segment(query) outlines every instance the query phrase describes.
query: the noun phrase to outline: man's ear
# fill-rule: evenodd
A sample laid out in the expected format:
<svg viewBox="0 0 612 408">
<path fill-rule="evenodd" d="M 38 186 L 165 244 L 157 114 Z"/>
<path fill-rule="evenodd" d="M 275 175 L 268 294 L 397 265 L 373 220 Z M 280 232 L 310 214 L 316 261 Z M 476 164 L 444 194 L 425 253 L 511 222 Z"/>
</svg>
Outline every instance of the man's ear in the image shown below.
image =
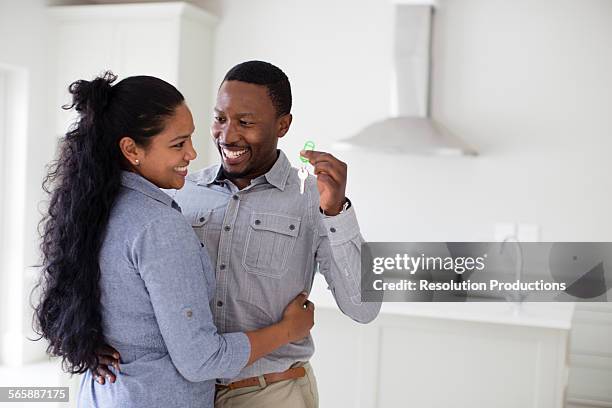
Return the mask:
<svg viewBox="0 0 612 408">
<path fill-rule="evenodd" d="M 288 131 L 292 122 L 292 116 L 290 113 L 282 116 L 278 119 L 278 132 L 277 134 L 278 138 L 282 138 Z"/>
<path fill-rule="evenodd" d="M 139 166 L 142 159 L 142 153 L 140 147 L 139 149 L 134 140 L 131 137 L 125 136 L 120 139 L 119 144 L 120 149 L 123 155 L 128 162 L 134 167 Z"/>
</svg>

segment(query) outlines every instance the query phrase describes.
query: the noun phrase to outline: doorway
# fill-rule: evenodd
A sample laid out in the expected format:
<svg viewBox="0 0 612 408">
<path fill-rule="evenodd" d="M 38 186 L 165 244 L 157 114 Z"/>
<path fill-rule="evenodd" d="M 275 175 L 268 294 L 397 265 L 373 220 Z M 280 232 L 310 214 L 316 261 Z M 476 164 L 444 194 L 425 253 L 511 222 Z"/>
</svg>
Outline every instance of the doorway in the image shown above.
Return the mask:
<svg viewBox="0 0 612 408">
<path fill-rule="evenodd" d="M 24 239 L 23 228 L 25 216 L 24 209 L 25 205 L 25 162 L 23 158 L 23 145 L 27 139 L 28 77 L 26 69 L 0 63 L 0 312 L 0 364 L 16 364 L 23 358 L 22 326 L 24 310 L 23 303 Z"/>
</svg>

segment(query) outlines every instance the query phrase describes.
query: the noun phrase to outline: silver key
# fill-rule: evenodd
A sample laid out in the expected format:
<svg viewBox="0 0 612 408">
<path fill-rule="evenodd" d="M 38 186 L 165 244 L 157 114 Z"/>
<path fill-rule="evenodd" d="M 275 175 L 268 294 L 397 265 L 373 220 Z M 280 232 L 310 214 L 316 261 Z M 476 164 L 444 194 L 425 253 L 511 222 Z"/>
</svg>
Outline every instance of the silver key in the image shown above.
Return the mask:
<svg viewBox="0 0 612 408">
<path fill-rule="evenodd" d="M 304 194 L 304 192 L 305 182 L 309 174 L 308 169 L 304 166 L 302 166 L 298 171 L 298 177 L 300 180 L 300 194 Z"/>
</svg>

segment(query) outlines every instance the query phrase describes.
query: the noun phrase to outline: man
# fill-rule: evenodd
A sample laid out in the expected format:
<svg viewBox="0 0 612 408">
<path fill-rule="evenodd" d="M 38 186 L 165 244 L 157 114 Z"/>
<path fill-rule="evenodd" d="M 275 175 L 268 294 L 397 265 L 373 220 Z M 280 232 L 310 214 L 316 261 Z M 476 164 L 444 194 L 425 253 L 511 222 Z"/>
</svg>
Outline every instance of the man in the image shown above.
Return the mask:
<svg viewBox="0 0 612 408">
<path fill-rule="evenodd" d="M 280 69 L 266 62 L 250 61 L 234 66 L 226 75 L 218 91 L 211 134 L 221 157 L 221 164 L 206 168 L 190 175 L 186 184 L 174 197 L 215 264 L 217 284 L 216 295 L 211 304 L 215 324 L 220 332 L 246 331 L 269 325 L 279 320 L 286 305 L 301 291 L 310 291 L 316 268 L 323 274 L 338 305 L 345 315 L 366 324 L 377 316 L 381 303 L 362 303 L 360 293 L 360 247 L 363 242 L 354 210 L 345 195 L 347 166 L 329 153 L 311 151 L 301 152 L 314 167 L 314 175 L 306 179 L 302 195 L 297 173 L 283 152 L 277 149 L 278 139 L 286 135 L 291 125 L 291 91 L 288 79 Z M 285 346 L 243 369 L 236 379 L 219 379 L 215 406 L 220 407 L 317 407 L 318 399 L 315 377 L 308 362 L 314 351 L 312 337 Z"/>
</svg>

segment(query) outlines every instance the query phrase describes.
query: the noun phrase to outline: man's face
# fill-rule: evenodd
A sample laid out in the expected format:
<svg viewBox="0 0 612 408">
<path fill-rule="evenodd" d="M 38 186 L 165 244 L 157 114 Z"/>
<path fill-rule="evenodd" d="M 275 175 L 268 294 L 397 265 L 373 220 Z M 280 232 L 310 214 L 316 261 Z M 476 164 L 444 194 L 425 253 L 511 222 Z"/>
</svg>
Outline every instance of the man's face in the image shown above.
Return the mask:
<svg viewBox="0 0 612 408">
<path fill-rule="evenodd" d="M 291 114 L 278 117 L 274 106 L 268 94 L 266 87 L 239 81 L 226 81 L 221 86 L 218 92 L 214 113 L 214 119 L 211 129 L 211 134 L 220 154 L 224 171 L 228 178 L 246 181 L 246 185 L 254 178 L 267 172 L 277 159 L 277 148 L 278 138 L 284 136 L 291 122 Z"/>
</svg>

